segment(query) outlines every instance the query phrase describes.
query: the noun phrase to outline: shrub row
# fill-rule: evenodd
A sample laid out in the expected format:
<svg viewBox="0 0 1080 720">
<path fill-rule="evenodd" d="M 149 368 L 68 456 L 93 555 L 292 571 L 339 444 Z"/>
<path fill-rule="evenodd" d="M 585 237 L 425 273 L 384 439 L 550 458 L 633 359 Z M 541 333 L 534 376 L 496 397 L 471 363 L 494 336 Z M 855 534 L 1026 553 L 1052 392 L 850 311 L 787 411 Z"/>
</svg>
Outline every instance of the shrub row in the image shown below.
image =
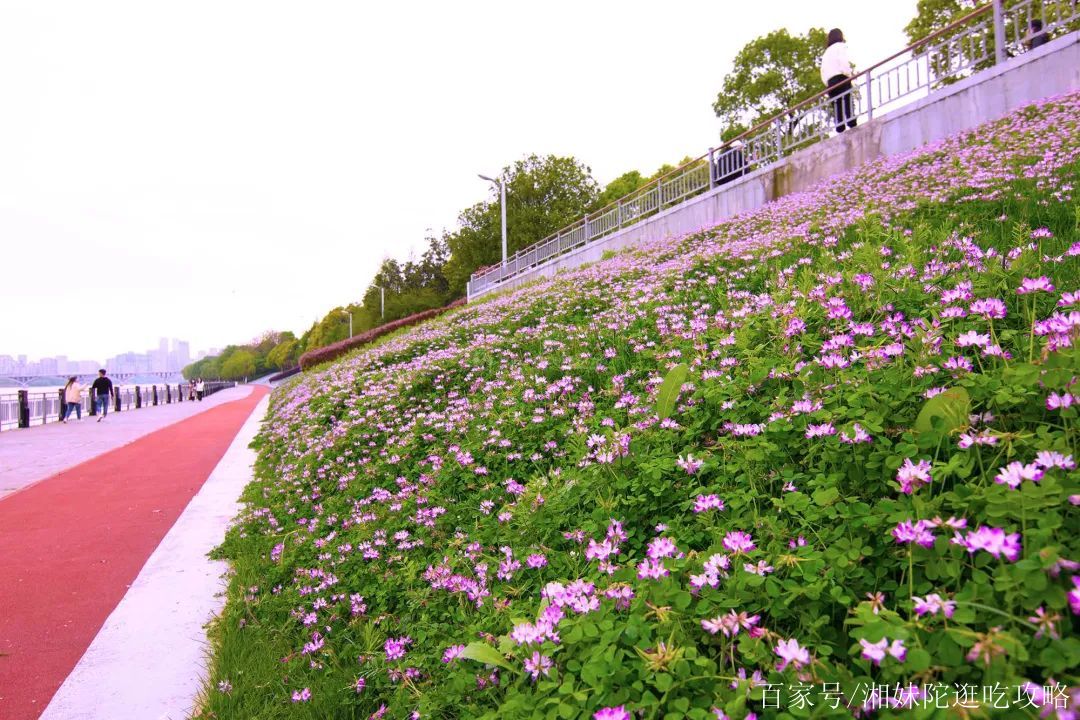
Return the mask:
<svg viewBox="0 0 1080 720">
<path fill-rule="evenodd" d="M 402 328 L 408 327 L 436 317 L 453 308 L 464 304 L 466 300 L 462 298 L 445 306 L 424 311 L 390 322 L 344 340 L 304 353 L 299 359 L 299 370 L 305 370 L 329 362 L 344 355 L 354 349 L 370 343 L 378 338 Z"/>
</svg>

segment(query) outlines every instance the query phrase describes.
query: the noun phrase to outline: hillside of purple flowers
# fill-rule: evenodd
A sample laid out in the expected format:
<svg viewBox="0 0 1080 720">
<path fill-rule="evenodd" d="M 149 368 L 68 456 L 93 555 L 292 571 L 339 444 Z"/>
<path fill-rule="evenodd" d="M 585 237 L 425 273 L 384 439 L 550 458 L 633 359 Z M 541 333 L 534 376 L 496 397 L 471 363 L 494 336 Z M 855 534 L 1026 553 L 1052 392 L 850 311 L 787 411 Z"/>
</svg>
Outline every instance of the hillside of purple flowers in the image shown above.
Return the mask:
<svg viewBox="0 0 1080 720">
<path fill-rule="evenodd" d="M 219 553 L 234 564 L 226 610 L 213 630 L 215 653 L 201 718 L 514 718 L 987 717 L 1077 717 L 1080 653 L 1080 485 L 1077 411 L 1080 406 L 1080 211 L 1074 188 L 1080 166 L 1080 93 L 1045 101 L 967 134 L 867 166 L 690 236 L 656 244 L 463 308 L 306 375 L 276 393 L 258 445 L 257 479 L 245 491 L 246 507 Z"/>
</svg>

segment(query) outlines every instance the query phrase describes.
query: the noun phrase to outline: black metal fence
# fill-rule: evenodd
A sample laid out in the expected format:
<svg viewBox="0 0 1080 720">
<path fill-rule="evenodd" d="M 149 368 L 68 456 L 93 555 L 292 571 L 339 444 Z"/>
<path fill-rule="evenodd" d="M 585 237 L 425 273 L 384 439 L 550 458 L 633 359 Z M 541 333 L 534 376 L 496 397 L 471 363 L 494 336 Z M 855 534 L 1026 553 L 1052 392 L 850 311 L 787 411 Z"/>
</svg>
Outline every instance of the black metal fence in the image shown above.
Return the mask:
<svg viewBox="0 0 1080 720">
<path fill-rule="evenodd" d="M 0 430 L 23 428 L 61 421 L 67 409 L 63 389 L 42 391 L 30 389 L 20 389 L 14 394 L 0 395 Z M 147 407 L 184 402 L 197 401 L 198 397 L 194 383 L 116 386 L 109 400 L 109 408 L 113 413 Z M 82 413 L 92 416 L 97 414 L 97 404 L 91 390 L 83 390 L 79 404 Z M 223 389 L 234 387 L 236 382 L 205 382 L 202 397 L 206 397 Z"/>
</svg>

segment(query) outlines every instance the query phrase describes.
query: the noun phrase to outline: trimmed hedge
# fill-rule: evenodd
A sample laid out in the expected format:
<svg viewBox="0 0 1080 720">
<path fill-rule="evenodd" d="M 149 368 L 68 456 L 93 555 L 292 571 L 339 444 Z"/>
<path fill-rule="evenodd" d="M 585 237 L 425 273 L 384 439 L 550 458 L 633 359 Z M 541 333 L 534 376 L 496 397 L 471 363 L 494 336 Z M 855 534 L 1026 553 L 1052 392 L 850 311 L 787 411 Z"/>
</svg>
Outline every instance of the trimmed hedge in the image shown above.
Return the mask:
<svg viewBox="0 0 1080 720">
<path fill-rule="evenodd" d="M 305 370 L 333 360 L 356 348 L 367 344 L 378 338 L 402 328 L 414 325 L 438 316 L 451 309 L 465 304 L 465 298 L 461 298 L 445 306 L 424 311 L 390 322 L 344 340 L 304 353 L 299 359 L 299 366 L 301 370 Z"/>
<path fill-rule="evenodd" d="M 278 382 L 301 372 L 302 368 L 298 365 L 282 371 L 268 378 L 268 382 Z"/>
</svg>

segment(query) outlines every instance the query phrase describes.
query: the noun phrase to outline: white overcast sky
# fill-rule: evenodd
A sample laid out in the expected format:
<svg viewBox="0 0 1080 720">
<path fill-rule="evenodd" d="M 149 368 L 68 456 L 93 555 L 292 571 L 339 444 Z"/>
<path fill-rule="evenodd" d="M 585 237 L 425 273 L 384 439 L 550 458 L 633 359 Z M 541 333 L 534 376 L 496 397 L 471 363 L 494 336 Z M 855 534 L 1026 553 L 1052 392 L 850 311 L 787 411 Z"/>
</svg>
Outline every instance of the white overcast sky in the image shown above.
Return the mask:
<svg viewBox="0 0 1080 720">
<path fill-rule="evenodd" d="M 165 336 L 191 340 L 193 350 L 246 341 L 268 329 L 303 331 L 330 309 L 359 299 L 382 259 L 422 252 L 425 231 L 453 227 L 459 210 L 484 198 L 489 189 L 475 174 L 491 174 L 527 153 L 572 155 L 587 163 L 601 184 L 633 168 L 650 174 L 661 164 L 704 152 L 721 129 L 710 108 L 733 58 L 745 42 L 779 27 L 800 33 L 812 25 L 844 28 L 856 64 L 864 67 L 905 46 L 902 28 L 914 14 L 915 0 L 771 0 L 767 2 L 690 1 L 405 2 L 85 0 L 0 0 L 0 354 L 97 359 L 129 350 L 143 351 Z"/>
</svg>

